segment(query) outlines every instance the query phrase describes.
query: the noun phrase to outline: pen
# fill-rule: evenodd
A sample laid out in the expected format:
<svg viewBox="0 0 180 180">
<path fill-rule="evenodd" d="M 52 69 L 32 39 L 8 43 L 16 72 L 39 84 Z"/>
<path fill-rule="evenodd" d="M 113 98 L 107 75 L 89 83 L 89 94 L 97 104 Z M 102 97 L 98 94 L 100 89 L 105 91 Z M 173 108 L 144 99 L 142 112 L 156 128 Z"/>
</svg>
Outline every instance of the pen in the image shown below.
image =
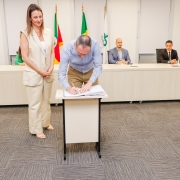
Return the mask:
<svg viewBox="0 0 180 180">
<path fill-rule="evenodd" d="M 76 88 L 79 95 L 79 89 L 75 87 L 74 83 L 72 83 L 72 86 Z"/>
<path fill-rule="evenodd" d="M 72 82 L 72 86 L 75 87 L 75 86 Z"/>
</svg>

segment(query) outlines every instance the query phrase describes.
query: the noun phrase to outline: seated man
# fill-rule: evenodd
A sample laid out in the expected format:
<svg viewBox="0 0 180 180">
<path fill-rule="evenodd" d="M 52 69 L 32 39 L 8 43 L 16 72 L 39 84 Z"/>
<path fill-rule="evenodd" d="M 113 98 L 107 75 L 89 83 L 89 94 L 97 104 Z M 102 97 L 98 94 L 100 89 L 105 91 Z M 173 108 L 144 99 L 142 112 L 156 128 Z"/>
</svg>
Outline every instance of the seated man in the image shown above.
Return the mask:
<svg viewBox="0 0 180 180">
<path fill-rule="evenodd" d="M 127 64 L 131 62 L 131 59 L 130 59 L 128 51 L 126 49 L 122 48 L 122 40 L 121 38 L 117 38 L 116 41 L 116 47 L 110 50 L 109 55 L 109 64 Z"/>
<path fill-rule="evenodd" d="M 171 40 L 167 40 L 165 46 L 166 44 L 166 49 L 162 50 L 159 55 L 158 60 L 158 62 L 163 63 L 176 64 L 176 63 L 178 59 L 178 55 L 176 50 L 172 49 L 173 45 L 173 42 Z"/>
</svg>

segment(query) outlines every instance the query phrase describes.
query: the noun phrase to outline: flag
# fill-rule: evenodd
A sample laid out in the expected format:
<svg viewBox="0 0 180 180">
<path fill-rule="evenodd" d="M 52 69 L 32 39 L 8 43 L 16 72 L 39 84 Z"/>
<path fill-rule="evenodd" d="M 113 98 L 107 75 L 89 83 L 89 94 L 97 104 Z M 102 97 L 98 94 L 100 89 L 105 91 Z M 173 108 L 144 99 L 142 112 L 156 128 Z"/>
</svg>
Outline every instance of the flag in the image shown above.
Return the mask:
<svg viewBox="0 0 180 180">
<path fill-rule="evenodd" d="M 55 55 L 54 64 L 59 64 L 60 62 L 60 46 L 64 45 L 63 44 L 63 42 L 59 26 L 57 20 L 57 7 L 56 5 L 56 10 L 54 18 L 54 32 L 55 40 L 54 51 Z"/>
<path fill-rule="evenodd" d="M 81 33 L 83 35 L 88 35 L 88 31 L 87 27 L 85 13 L 84 12 L 84 8 L 82 5 L 82 20 Z"/>
<path fill-rule="evenodd" d="M 108 33 L 107 18 L 106 11 L 106 7 L 105 5 L 105 9 L 104 24 L 104 31 L 102 37 L 102 46 L 103 60 L 103 64 L 108 64 L 108 56 L 107 52 L 109 49 L 109 42 Z"/>
</svg>

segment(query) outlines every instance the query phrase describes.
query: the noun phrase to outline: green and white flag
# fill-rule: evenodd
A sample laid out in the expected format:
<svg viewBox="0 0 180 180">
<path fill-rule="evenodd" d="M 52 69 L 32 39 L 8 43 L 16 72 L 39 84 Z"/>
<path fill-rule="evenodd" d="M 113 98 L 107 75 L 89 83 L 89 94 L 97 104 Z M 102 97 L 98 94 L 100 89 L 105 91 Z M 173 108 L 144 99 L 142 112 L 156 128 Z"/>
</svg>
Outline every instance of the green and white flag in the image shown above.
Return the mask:
<svg viewBox="0 0 180 180">
<path fill-rule="evenodd" d="M 103 60 L 103 64 L 108 64 L 108 56 L 107 52 L 109 49 L 109 41 L 108 32 L 107 21 L 107 17 L 105 12 L 104 25 L 104 32 L 102 36 L 102 44 L 103 42 L 102 46 Z"/>
</svg>

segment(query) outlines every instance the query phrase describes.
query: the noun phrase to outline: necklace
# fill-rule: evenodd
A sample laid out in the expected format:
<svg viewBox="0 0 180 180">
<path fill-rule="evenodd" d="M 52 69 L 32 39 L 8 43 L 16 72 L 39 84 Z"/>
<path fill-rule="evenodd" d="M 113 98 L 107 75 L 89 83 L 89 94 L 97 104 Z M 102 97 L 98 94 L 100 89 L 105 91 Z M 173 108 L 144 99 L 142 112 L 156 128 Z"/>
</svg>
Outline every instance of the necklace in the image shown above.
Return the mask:
<svg viewBox="0 0 180 180">
<path fill-rule="evenodd" d="M 38 36 L 39 38 L 41 35 L 41 33 L 40 32 L 36 32 L 36 33 Z"/>
<path fill-rule="evenodd" d="M 41 32 L 39 31 L 34 30 L 36 33 L 39 38 L 41 36 Z"/>
</svg>

